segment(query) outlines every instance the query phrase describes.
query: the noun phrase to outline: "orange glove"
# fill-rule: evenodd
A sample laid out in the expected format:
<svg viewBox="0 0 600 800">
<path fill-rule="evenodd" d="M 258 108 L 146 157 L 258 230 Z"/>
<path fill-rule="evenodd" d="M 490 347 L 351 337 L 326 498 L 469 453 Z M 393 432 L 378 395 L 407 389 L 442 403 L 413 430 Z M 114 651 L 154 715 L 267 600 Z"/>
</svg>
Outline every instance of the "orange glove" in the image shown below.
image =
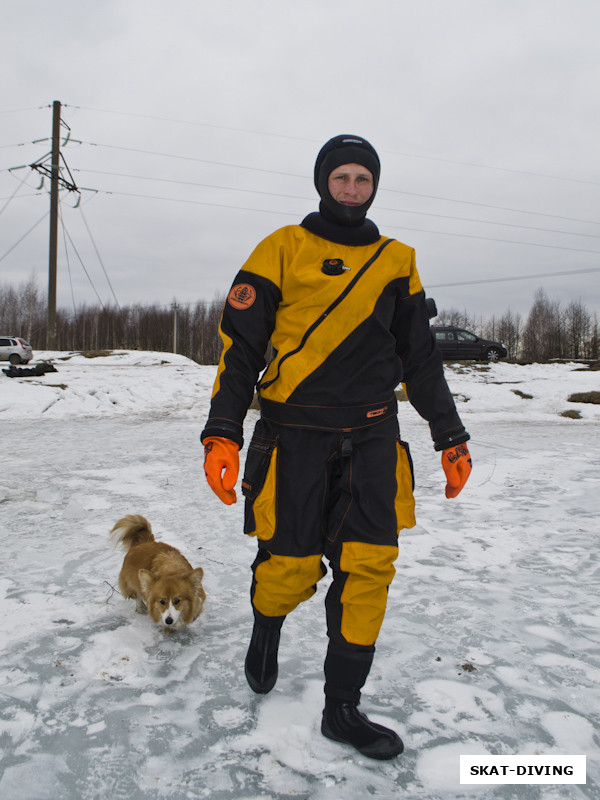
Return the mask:
<svg viewBox="0 0 600 800">
<path fill-rule="evenodd" d="M 442 453 L 442 466 L 446 476 L 447 481 L 445 492 L 447 498 L 453 498 L 458 495 L 466 483 L 472 470 L 472 463 L 469 451 L 466 442 L 445 450 Z"/>
<path fill-rule="evenodd" d="M 237 481 L 239 470 L 239 448 L 235 442 L 227 438 L 215 436 L 204 438 L 205 452 L 204 468 L 207 481 L 210 487 L 223 503 L 230 505 L 237 501 L 234 487 Z"/>
</svg>

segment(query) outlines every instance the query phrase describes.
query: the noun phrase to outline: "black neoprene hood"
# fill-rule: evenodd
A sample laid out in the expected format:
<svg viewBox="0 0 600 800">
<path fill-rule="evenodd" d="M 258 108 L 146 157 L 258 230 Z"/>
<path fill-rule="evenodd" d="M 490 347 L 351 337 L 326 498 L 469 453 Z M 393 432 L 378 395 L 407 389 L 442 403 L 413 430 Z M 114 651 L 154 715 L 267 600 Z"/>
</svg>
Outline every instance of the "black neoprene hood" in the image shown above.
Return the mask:
<svg viewBox="0 0 600 800">
<path fill-rule="evenodd" d="M 314 173 L 314 183 L 323 203 L 329 212 L 340 222 L 347 225 L 355 225 L 364 219 L 368 210 L 374 199 L 378 185 L 380 173 L 380 162 L 376 151 L 368 141 L 361 137 L 353 135 L 339 135 L 329 140 L 321 149 L 316 159 Z M 335 201 L 328 189 L 328 179 L 331 172 L 338 167 L 349 163 L 357 163 L 369 170 L 373 177 L 373 192 L 370 198 L 360 206 L 346 206 Z"/>
</svg>

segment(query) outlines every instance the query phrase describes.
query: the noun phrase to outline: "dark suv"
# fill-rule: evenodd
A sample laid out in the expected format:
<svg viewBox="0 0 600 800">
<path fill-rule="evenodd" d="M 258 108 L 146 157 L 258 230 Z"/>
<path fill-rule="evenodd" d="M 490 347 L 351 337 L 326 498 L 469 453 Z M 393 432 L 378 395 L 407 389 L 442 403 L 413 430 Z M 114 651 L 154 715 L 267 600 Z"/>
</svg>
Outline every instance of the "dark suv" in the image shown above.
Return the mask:
<svg viewBox="0 0 600 800">
<path fill-rule="evenodd" d="M 492 361 L 496 361 L 507 356 L 507 349 L 500 343 L 481 338 L 470 332 L 455 326 L 430 326 L 444 360 L 467 360 L 471 359 Z"/>
</svg>

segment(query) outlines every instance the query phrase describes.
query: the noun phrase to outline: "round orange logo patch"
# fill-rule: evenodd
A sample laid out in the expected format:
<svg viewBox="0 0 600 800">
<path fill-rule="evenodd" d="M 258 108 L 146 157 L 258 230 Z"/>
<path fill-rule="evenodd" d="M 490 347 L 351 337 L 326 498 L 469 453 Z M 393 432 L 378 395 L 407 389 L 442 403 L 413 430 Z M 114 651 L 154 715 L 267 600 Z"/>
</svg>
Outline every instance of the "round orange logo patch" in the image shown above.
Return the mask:
<svg viewBox="0 0 600 800">
<path fill-rule="evenodd" d="M 256 300 L 256 290 L 251 284 L 236 284 L 230 291 L 227 300 L 232 307 L 239 310 L 244 310 L 250 308 Z"/>
</svg>

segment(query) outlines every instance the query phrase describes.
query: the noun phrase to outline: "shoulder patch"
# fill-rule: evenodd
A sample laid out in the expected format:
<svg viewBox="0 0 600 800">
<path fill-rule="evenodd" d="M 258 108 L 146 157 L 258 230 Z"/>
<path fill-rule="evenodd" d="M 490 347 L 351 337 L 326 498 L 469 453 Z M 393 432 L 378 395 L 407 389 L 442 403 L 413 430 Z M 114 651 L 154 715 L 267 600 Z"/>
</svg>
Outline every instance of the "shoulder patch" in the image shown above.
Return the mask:
<svg viewBox="0 0 600 800">
<path fill-rule="evenodd" d="M 234 309 L 243 310 L 250 308 L 254 303 L 256 299 L 256 290 L 252 285 L 243 283 L 233 286 L 228 295 L 227 301 Z"/>
</svg>

